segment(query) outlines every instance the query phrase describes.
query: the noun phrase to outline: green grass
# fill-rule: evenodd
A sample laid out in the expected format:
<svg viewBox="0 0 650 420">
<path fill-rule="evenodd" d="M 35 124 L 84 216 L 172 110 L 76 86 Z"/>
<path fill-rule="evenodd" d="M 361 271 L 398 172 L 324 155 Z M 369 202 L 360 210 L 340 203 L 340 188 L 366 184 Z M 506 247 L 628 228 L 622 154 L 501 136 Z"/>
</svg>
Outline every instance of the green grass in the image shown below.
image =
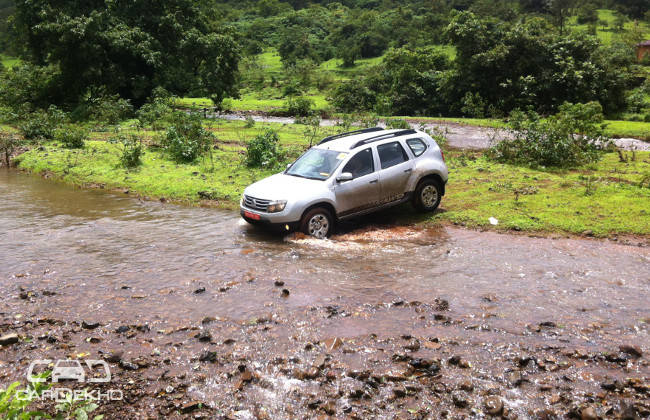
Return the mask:
<svg viewBox="0 0 650 420">
<path fill-rule="evenodd" d="M 597 24 L 597 36 L 605 45 L 609 45 L 621 35 L 616 31 L 615 24 L 616 16 L 614 10 L 604 9 L 598 9 L 598 19 L 607 25 Z M 581 31 L 589 31 L 589 25 L 585 24 L 581 25 L 577 23 L 577 17 L 575 15 L 569 19 L 569 27 Z M 646 39 L 650 39 L 650 25 L 640 20 L 638 24 L 646 36 Z M 624 24 L 624 29 L 628 30 L 632 29 L 636 22 L 628 19 Z"/>
<path fill-rule="evenodd" d="M 495 163 L 484 158 L 453 151 L 448 159 L 450 178 L 443 204 L 444 211 L 433 216 L 430 220 L 435 221 L 445 220 L 471 227 L 490 227 L 489 218 L 494 217 L 500 221 L 496 229 L 531 231 L 581 233 L 591 230 L 594 235 L 603 237 L 615 234 L 650 235 L 650 152 L 637 153 L 635 162 L 622 163 L 615 153 L 606 154 L 601 162 L 574 170 L 540 170 Z"/>
<path fill-rule="evenodd" d="M 598 237 L 619 234 L 650 235 L 650 152 L 637 152 L 634 161 L 621 162 L 615 153 L 606 154 L 601 162 L 574 170 L 542 170 L 490 162 L 478 152 L 449 151 L 447 155 L 450 177 L 441 212 L 424 218 L 409 210 L 400 217 L 403 223 L 426 223 L 451 222 L 471 227 L 538 232 L 561 232 L 579 234 L 588 230 Z M 157 148 L 147 148 L 141 168 L 129 171 L 119 167 L 119 151 L 117 147 L 100 140 L 106 137 L 106 133 L 93 133 L 93 139 L 81 150 L 62 149 L 52 142 L 45 143 L 41 149 L 35 148 L 18 157 L 21 168 L 37 173 L 49 172 L 71 184 L 90 186 L 101 185 L 108 189 L 129 190 L 134 194 L 151 198 L 164 197 L 169 200 L 191 204 L 201 203 L 200 191 L 214 198 L 208 203 L 228 208 L 236 207 L 240 194 L 247 185 L 277 171 L 272 169 L 249 169 L 243 163 L 245 142 L 269 127 L 278 130 L 281 144 L 287 151 L 288 160 L 296 156 L 309 145 L 302 124 L 258 124 L 248 129 L 242 121 L 208 121 L 205 125 L 216 134 L 218 147 L 214 152 L 214 165 L 207 159 L 190 164 L 178 164 L 171 161 Z M 334 127 L 322 129 L 318 139 L 336 131 Z M 490 216 L 500 221 L 496 227 L 489 224 Z M 155 142 L 155 132 L 145 132 L 146 136 Z"/>
<path fill-rule="evenodd" d="M 637 138 L 650 141 L 650 123 L 646 122 L 625 121 L 617 120 L 606 120 L 605 122 L 607 126 L 605 130 L 607 135 L 617 138 Z"/>
<path fill-rule="evenodd" d="M 2 54 L 0 54 L 0 60 L 5 68 L 10 68 L 20 63 L 20 59 Z"/>
</svg>

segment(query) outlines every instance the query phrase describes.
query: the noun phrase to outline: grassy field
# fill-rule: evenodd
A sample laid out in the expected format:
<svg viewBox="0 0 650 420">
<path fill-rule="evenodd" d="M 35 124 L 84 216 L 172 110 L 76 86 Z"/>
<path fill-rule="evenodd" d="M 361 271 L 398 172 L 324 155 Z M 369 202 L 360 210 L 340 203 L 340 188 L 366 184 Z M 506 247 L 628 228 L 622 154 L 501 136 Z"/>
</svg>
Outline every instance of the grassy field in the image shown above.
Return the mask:
<svg viewBox="0 0 650 420">
<path fill-rule="evenodd" d="M 600 237 L 622 234 L 650 235 L 650 152 L 636 153 L 634 161 L 620 162 L 617 154 L 607 154 L 601 162 L 574 170 L 540 170 L 490 162 L 477 152 L 449 151 L 447 157 L 450 173 L 450 179 L 441 210 L 434 215 L 422 217 L 405 206 L 400 217 L 403 223 L 450 223 L 501 230 L 518 230 L 534 232 L 560 232 L 578 234 L 588 231 Z M 22 169 L 37 173 L 49 173 L 69 183 L 84 186 L 102 186 L 108 189 L 127 190 L 134 194 L 154 199 L 160 198 L 190 204 L 205 202 L 227 208 L 235 208 L 244 188 L 249 184 L 277 171 L 273 169 L 251 169 L 244 166 L 245 142 L 268 127 L 278 130 L 281 144 L 287 151 L 287 161 L 305 149 L 308 144 L 302 125 L 258 124 L 246 129 L 244 122 L 210 121 L 207 125 L 218 137 L 213 162 L 206 158 L 191 164 L 178 164 L 170 161 L 159 148 L 147 148 L 141 168 L 127 171 L 119 166 L 119 148 L 102 140 L 108 135 L 103 132 L 93 133 L 93 139 L 81 150 L 65 150 L 51 141 L 18 157 Z M 150 143 L 156 144 L 156 132 L 144 132 Z M 319 138 L 333 132 L 336 128 L 328 128 L 319 133 Z M 490 217 L 498 218 L 499 224 L 493 227 L 489 222 Z"/>
<path fill-rule="evenodd" d="M 597 36 L 604 44 L 609 45 L 620 36 L 615 27 L 616 14 L 613 10 L 605 9 L 598 9 L 598 16 L 599 22 L 597 26 Z M 635 21 L 627 19 L 624 24 L 624 29 L 627 30 L 633 29 L 635 25 L 639 25 L 639 27 L 644 34 L 646 39 L 650 39 L 650 25 L 642 21 Z M 589 25 L 585 24 L 578 24 L 576 15 L 569 19 L 569 26 L 574 29 L 585 31 L 589 31 Z"/>
</svg>

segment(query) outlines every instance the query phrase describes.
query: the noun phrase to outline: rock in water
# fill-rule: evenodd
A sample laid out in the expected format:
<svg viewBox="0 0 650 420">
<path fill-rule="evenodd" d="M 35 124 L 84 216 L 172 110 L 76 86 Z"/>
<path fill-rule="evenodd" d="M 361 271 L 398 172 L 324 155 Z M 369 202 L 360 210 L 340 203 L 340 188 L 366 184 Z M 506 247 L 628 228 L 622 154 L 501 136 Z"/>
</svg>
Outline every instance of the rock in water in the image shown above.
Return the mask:
<svg viewBox="0 0 650 420">
<path fill-rule="evenodd" d="M 18 334 L 12 333 L 11 334 L 7 334 L 1 337 L 0 338 L 0 346 L 5 346 L 17 343 L 19 340 Z"/>
</svg>

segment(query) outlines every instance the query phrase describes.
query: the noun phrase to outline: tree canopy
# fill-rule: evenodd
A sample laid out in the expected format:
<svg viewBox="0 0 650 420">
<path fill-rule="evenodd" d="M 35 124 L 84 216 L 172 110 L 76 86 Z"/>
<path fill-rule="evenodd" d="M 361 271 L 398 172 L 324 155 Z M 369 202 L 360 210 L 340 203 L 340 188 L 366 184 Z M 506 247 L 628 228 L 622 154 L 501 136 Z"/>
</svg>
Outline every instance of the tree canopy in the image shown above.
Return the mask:
<svg viewBox="0 0 650 420">
<path fill-rule="evenodd" d="M 157 86 L 176 94 L 212 97 L 218 104 L 225 96 L 236 95 L 236 82 L 239 57 L 238 47 L 232 35 L 212 24 L 205 1 L 183 0 L 87 0 L 82 1 L 18 0 L 16 4 L 15 29 L 24 42 L 23 58 L 39 66 L 57 66 L 60 72 L 58 83 L 59 97 L 64 101 L 73 103 L 84 95 L 94 95 L 100 92 L 119 95 L 141 104 Z"/>
</svg>

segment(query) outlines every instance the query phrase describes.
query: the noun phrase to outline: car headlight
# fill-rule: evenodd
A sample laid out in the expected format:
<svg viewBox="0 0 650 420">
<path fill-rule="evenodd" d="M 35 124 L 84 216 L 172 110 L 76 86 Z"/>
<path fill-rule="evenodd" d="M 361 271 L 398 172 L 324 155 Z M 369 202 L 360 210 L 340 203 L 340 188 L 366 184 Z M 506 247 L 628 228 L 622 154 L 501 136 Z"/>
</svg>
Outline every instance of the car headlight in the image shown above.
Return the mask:
<svg viewBox="0 0 650 420">
<path fill-rule="evenodd" d="M 268 204 L 267 211 L 267 212 L 272 213 L 279 212 L 283 211 L 288 201 L 284 200 L 278 200 L 276 201 L 272 201 Z"/>
</svg>

